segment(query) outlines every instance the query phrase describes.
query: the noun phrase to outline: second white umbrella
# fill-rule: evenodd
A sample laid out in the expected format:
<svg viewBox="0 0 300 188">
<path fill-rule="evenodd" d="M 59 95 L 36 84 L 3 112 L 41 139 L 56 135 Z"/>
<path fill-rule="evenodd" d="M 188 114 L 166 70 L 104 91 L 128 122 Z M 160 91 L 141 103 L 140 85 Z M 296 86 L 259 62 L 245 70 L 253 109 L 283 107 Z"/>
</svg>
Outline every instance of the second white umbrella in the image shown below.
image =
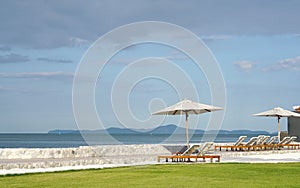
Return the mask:
<svg viewBox="0 0 300 188">
<path fill-rule="evenodd" d="M 289 111 L 284 109 L 280 107 L 276 107 L 278 108 L 274 108 L 270 110 L 255 114 L 253 115 L 258 116 L 275 117 L 277 117 L 278 125 L 278 139 L 280 142 L 280 121 L 281 117 L 300 117 L 300 114 Z"/>
</svg>

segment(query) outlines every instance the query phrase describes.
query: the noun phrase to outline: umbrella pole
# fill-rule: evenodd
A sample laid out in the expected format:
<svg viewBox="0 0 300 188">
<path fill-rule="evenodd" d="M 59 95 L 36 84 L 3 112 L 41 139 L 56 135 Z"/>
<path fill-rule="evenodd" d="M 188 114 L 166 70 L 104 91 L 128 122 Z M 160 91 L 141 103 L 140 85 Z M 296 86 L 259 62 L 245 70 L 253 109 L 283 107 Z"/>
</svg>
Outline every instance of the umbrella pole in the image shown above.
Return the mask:
<svg viewBox="0 0 300 188">
<path fill-rule="evenodd" d="M 278 116 L 278 142 L 280 142 L 280 116 Z"/>
<path fill-rule="evenodd" d="M 186 113 L 186 139 L 187 147 L 189 147 L 189 142 L 188 129 L 188 114 L 186 111 L 185 115 Z"/>
</svg>

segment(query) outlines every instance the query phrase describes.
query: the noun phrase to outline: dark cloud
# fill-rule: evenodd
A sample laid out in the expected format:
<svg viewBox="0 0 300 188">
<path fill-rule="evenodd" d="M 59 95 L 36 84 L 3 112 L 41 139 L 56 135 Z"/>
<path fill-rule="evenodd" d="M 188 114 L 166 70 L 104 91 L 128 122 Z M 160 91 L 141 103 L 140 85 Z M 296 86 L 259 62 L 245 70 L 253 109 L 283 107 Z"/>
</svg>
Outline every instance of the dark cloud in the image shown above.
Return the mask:
<svg viewBox="0 0 300 188">
<path fill-rule="evenodd" d="M 0 51 L 11 51 L 11 48 L 9 46 L 5 45 L 1 46 L 0 44 Z"/>
<path fill-rule="evenodd" d="M 61 80 L 72 80 L 74 76 L 74 73 L 69 72 L 57 71 L 55 72 L 30 72 L 12 73 L 0 73 L 0 78 L 9 78 L 26 79 L 32 79 L 37 80 L 44 79 Z"/>
<path fill-rule="evenodd" d="M 227 40 L 232 38 L 234 36 L 226 35 L 213 35 L 209 36 L 203 36 L 199 37 L 206 43 L 209 43 L 222 40 Z"/>
<path fill-rule="evenodd" d="M 53 48 L 65 46 L 74 45 L 74 42 L 93 41 L 105 33 L 116 27 L 133 22 L 150 20 L 165 21 L 177 24 L 191 30 L 200 36 L 219 35 L 260 35 L 287 34 L 300 33 L 300 1 L 294 0 L 289 1 L 259 0 L 248 1 L 244 0 L 231 0 L 225 1 L 217 0 L 197 1 L 191 0 L 186 2 L 170 0 L 160 1 L 134 0 L 129 1 L 101 0 L 92 0 L 87 2 L 78 0 L 42 1 L 26 0 L 28 1 L 5 1 L 1 2 L 0 13 L 0 32 L 0 43 L 8 45 L 22 45 L 27 47 L 40 48 Z"/>
<path fill-rule="evenodd" d="M 12 93 L 22 94 L 32 95 L 36 94 L 40 95 L 41 94 L 58 93 L 59 91 L 59 90 L 47 88 L 45 89 L 40 89 L 42 88 L 36 89 L 29 88 L 26 86 L 8 87 L 0 86 L 0 93 L 7 93 L 11 94 Z"/>
<path fill-rule="evenodd" d="M 7 55 L 0 56 L 0 63 L 16 63 L 27 62 L 31 60 L 27 57 L 29 56 L 25 56 L 13 53 L 11 53 Z"/>
<path fill-rule="evenodd" d="M 21 93 L 24 93 L 26 91 L 22 90 L 17 90 L 16 88 L 6 87 L 0 86 L 0 92 L 13 92 L 17 91 Z"/>
<path fill-rule="evenodd" d="M 40 57 L 42 58 L 37 58 L 38 61 L 48 62 L 61 63 L 73 63 L 73 61 L 71 60 L 62 59 L 58 59 L 44 58 Z"/>
</svg>

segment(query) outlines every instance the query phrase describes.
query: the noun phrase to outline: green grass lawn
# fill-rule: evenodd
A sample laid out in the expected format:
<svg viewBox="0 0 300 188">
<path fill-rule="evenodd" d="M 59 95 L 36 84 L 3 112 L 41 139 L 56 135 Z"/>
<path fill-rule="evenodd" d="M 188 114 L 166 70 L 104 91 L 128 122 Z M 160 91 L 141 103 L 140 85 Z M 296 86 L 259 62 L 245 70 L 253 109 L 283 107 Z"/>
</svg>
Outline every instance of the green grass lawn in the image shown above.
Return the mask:
<svg viewBox="0 0 300 188">
<path fill-rule="evenodd" d="M 0 187 L 6 188 L 11 187 L 87 187 L 118 187 L 122 188 L 131 187 L 193 187 L 255 187 L 300 187 L 300 163 L 263 164 L 223 164 L 214 163 L 212 164 L 169 164 L 127 167 L 107 169 L 91 170 L 71 171 L 50 173 L 46 173 L 6 176 L 0 176 Z"/>
</svg>

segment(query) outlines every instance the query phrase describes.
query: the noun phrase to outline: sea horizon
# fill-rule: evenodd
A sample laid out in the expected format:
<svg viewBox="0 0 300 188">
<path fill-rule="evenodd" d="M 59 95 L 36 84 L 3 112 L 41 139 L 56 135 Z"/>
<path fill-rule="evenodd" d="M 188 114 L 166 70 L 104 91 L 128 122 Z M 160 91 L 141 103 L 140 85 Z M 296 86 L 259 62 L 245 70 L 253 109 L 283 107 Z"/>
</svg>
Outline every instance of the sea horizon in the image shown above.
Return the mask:
<svg viewBox="0 0 300 188">
<path fill-rule="evenodd" d="M 85 146 L 104 145 L 124 145 L 147 144 L 180 144 L 184 145 L 186 142 L 186 138 L 184 134 L 150 134 L 146 133 L 132 134 L 85 134 L 60 134 L 38 133 L 0 133 L 0 148 L 65 148 Z M 260 134 L 194 134 L 190 134 L 190 143 L 197 143 L 211 141 L 218 143 L 235 142 L 239 136 L 243 135 L 247 136 L 247 140 L 254 136 L 258 136 Z M 267 135 L 273 135 L 271 134 L 264 134 Z"/>
</svg>

